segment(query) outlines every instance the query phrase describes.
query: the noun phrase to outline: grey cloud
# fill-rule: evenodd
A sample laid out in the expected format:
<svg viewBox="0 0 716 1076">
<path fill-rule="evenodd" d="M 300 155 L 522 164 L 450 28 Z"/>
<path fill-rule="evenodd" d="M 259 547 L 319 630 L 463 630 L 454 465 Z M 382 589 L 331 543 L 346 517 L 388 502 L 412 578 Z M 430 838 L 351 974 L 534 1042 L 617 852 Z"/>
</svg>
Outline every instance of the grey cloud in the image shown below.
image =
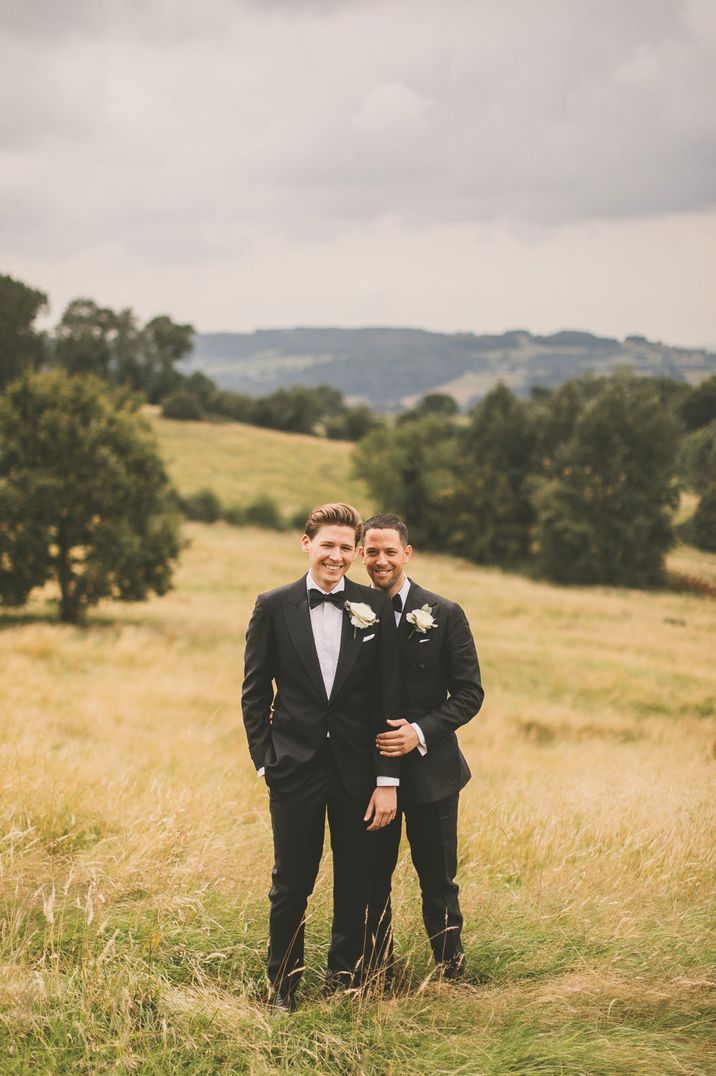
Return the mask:
<svg viewBox="0 0 716 1076">
<path fill-rule="evenodd" d="M 4 1 L 0 59 L 0 91 L 6 103 L 0 135 L 6 165 L 0 180 L 5 244 L 39 248 L 117 244 L 154 260 L 223 257 L 230 247 L 248 250 L 257 235 L 329 237 L 348 225 L 391 217 L 415 225 L 502 220 L 550 225 L 576 220 L 700 210 L 714 204 L 716 124 L 712 104 L 716 65 L 716 19 L 709 4 L 658 0 L 546 1 L 514 0 L 476 4 L 461 0 L 387 0 L 383 3 L 207 0 L 207 4 L 73 0 L 65 3 Z"/>
</svg>

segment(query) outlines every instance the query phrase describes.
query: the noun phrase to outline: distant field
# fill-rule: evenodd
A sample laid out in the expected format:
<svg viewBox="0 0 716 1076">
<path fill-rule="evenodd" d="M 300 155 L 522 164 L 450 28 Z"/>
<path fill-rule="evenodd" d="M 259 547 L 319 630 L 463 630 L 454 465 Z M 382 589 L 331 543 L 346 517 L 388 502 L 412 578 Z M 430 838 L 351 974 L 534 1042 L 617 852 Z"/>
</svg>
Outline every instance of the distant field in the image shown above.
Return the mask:
<svg viewBox="0 0 716 1076">
<path fill-rule="evenodd" d="M 225 504 L 242 504 L 264 494 L 272 496 L 282 507 L 284 515 L 339 497 L 355 505 L 363 512 L 370 512 L 371 506 L 364 483 L 350 475 L 350 456 L 353 444 L 261 429 L 236 423 L 179 422 L 163 419 L 154 413 L 151 417 L 172 479 L 181 493 L 187 495 L 203 487 L 211 487 Z"/>
<path fill-rule="evenodd" d="M 271 845 L 265 790 L 249 763 L 239 710 L 243 636 L 256 592 L 304 570 L 295 535 L 194 525 L 173 593 L 144 605 L 100 608 L 84 630 L 50 623 L 41 600 L 20 614 L 0 613 L 1 722 L 0 846 L 0 1073 L 9 1074 L 331 1073 L 375 1076 L 453 1073 L 532 1076 L 712 1076 L 716 1071 L 716 928 L 713 899 L 716 876 L 716 664 L 713 659 L 716 603 L 693 595 L 552 587 L 441 557 L 417 556 L 413 575 L 463 602 L 475 630 L 488 695 L 484 711 L 460 736 L 474 776 L 462 797 L 460 874 L 468 959 L 483 985 L 461 989 L 433 982 L 414 874 L 404 847 L 395 885 L 397 945 L 405 980 L 397 996 L 354 1003 L 325 1001 L 320 997 L 330 909 L 330 862 L 326 858 L 311 906 L 302 1006 L 295 1016 L 270 1022 L 261 1003 Z M 207 435 L 207 458 L 219 458 L 213 432 Z"/>
</svg>

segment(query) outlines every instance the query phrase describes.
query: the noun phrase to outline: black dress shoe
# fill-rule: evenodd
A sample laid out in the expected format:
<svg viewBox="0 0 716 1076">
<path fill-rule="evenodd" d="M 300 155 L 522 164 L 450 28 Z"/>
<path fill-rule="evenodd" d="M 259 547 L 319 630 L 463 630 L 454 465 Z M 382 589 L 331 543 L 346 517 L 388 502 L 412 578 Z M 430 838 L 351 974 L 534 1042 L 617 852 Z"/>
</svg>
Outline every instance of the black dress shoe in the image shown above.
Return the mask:
<svg viewBox="0 0 716 1076">
<path fill-rule="evenodd" d="M 279 990 L 274 992 L 270 1001 L 270 1008 L 273 1015 L 292 1013 L 296 1009 L 296 1004 L 294 994 Z"/>
<path fill-rule="evenodd" d="M 460 982 L 465 980 L 465 958 L 464 954 L 460 954 L 450 959 L 445 961 L 438 965 L 443 980 L 451 982 Z"/>
<path fill-rule="evenodd" d="M 353 988 L 353 978 L 350 973 L 332 972 L 328 972 L 324 985 L 323 993 L 325 997 L 332 997 L 338 995 L 344 994 Z"/>
</svg>

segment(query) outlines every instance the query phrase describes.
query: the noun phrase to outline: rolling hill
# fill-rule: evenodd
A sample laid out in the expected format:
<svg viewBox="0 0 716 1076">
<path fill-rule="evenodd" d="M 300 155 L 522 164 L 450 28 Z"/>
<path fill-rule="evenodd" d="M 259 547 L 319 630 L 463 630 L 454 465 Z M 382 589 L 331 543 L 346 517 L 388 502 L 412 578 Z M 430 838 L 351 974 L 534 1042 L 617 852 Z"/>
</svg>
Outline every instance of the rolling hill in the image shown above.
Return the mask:
<svg viewBox="0 0 716 1076">
<path fill-rule="evenodd" d="M 298 328 L 240 333 L 199 334 L 186 368 L 203 371 L 224 388 L 259 396 L 284 386 L 329 384 L 342 391 L 352 402 L 364 401 L 380 411 L 410 406 L 427 392 L 440 391 L 452 394 L 463 408 L 471 405 L 501 380 L 519 395 L 528 395 L 533 387 L 553 388 L 568 379 L 590 371 L 599 376 L 626 365 L 642 375 L 671 377 L 694 384 L 716 372 L 716 353 L 668 346 L 633 335 L 622 341 L 585 332 L 567 331 L 540 337 L 520 329 L 499 335 L 445 334 L 413 329 L 379 328 Z"/>
</svg>

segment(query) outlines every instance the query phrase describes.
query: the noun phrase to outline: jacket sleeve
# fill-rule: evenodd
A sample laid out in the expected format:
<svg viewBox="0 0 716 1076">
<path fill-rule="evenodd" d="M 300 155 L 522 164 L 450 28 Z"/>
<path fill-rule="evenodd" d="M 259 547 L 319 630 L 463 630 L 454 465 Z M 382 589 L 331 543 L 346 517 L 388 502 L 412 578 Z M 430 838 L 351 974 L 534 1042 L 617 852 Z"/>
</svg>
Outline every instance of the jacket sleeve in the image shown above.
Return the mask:
<svg viewBox="0 0 716 1076">
<path fill-rule="evenodd" d="M 247 629 L 244 666 L 244 677 L 242 691 L 242 712 L 251 758 L 257 770 L 263 766 L 271 742 L 270 715 L 274 694 L 273 688 L 274 646 L 271 619 L 263 597 L 259 594 Z"/>
<path fill-rule="evenodd" d="M 446 608 L 446 635 L 445 644 L 446 684 L 449 696 L 445 702 L 425 716 L 418 719 L 418 723 L 424 735 L 428 749 L 438 745 L 446 736 L 471 720 L 480 710 L 484 697 L 477 654 L 471 630 L 464 612 L 458 605 L 452 604 Z"/>
<path fill-rule="evenodd" d="M 387 719 L 399 718 L 401 693 L 400 688 L 400 667 L 398 634 L 392 605 L 386 595 L 381 595 L 383 600 L 379 607 L 380 625 L 379 675 L 380 679 L 380 704 L 377 708 L 374 732 L 375 736 L 380 732 L 389 731 L 391 727 L 386 724 Z M 381 755 L 374 743 L 374 760 L 376 777 L 400 778 L 400 758 L 388 758 Z"/>
</svg>

